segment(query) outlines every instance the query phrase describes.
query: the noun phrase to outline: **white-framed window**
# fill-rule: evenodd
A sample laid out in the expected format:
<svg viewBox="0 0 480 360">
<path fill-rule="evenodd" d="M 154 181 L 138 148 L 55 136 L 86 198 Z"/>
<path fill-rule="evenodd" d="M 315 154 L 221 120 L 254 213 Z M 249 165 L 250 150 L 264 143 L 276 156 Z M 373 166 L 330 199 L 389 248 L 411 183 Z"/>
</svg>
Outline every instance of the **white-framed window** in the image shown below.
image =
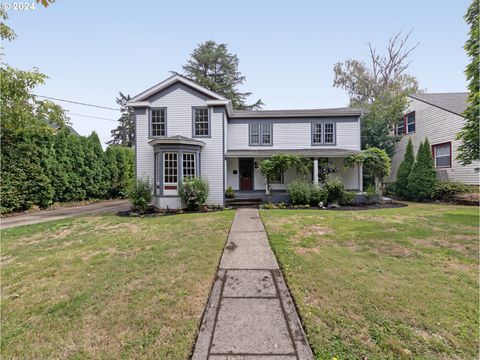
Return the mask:
<svg viewBox="0 0 480 360">
<path fill-rule="evenodd" d="M 404 134 L 405 126 L 405 121 L 404 119 L 400 119 L 397 124 L 396 131 L 396 135 L 400 135 Z"/>
<path fill-rule="evenodd" d="M 334 142 L 334 124 L 332 123 L 325 123 L 324 126 L 324 143 L 327 144 L 333 144 Z"/>
<path fill-rule="evenodd" d="M 195 153 L 183 153 L 182 157 L 182 166 L 183 178 L 195 177 L 196 175 L 196 170 Z"/>
<path fill-rule="evenodd" d="M 161 137 L 166 136 L 166 110 L 164 109 L 152 109 L 151 112 L 151 127 L 150 132 L 152 137 Z"/>
<path fill-rule="evenodd" d="M 432 145 L 432 150 L 436 168 L 450 168 L 452 165 L 452 161 L 451 142 L 447 142 L 449 143 L 444 143 L 440 144 Z"/>
<path fill-rule="evenodd" d="M 406 132 L 407 134 L 414 133 L 415 131 L 416 124 L 415 123 L 415 112 L 411 112 L 405 116 L 406 120 Z"/>
<path fill-rule="evenodd" d="M 284 182 L 284 174 L 280 172 L 273 176 L 271 180 L 271 184 L 283 184 Z"/>
<path fill-rule="evenodd" d="M 272 145 L 273 128 L 272 123 L 251 123 L 249 126 L 249 131 L 250 145 L 265 146 Z"/>
<path fill-rule="evenodd" d="M 163 181 L 164 179 L 164 184 L 177 184 L 178 182 L 178 154 L 175 152 L 165 152 L 164 155 L 164 161 L 163 165 L 164 175 Z"/>
<path fill-rule="evenodd" d="M 210 136 L 209 119 L 209 113 L 208 108 L 194 108 L 193 111 L 193 118 L 194 136 L 197 137 L 206 137 Z"/>
<path fill-rule="evenodd" d="M 322 123 L 315 123 L 313 124 L 312 133 L 313 131 L 312 137 L 313 143 L 320 144 L 322 143 L 322 133 L 323 135 L 322 128 Z"/>
<path fill-rule="evenodd" d="M 312 125 L 312 144 L 317 145 L 326 145 L 335 144 L 336 141 L 335 124 L 334 122 L 313 122 Z"/>
</svg>

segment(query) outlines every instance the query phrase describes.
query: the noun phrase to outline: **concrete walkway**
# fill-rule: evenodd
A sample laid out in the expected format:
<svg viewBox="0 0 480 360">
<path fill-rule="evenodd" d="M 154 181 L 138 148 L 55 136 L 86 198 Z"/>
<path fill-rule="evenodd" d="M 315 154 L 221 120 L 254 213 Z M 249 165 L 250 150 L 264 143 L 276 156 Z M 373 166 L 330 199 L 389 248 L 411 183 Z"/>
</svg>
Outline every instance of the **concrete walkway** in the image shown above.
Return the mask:
<svg viewBox="0 0 480 360">
<path fill-rule="evenodd" d="M 28 225 L 38 223 L 49 221 L 62 219 L 74 216 L 88 214 L 106 212 L 116 212 L 126 210 L 128 210 L 130 205 L 128 200 L 109 200 L 107 201 L 102 201 L 86 205 L 67 207 L 63 207 L 58 209 L 46 210 L 41 210 L 37 212 L 27 213 L 4 217 L 0 219 L 0 227 L 1 229 L 24 225 Z"/>
<path fill-rule="evenodd" d="M 224 250 L 219 269 L 204 315 L 192 358 L 196 360 L 204 359 L 217 360 L 273 360 L 314 359 L 293 303 L 271 248 L 257 209 L 238 209 Z"/>
</svg>

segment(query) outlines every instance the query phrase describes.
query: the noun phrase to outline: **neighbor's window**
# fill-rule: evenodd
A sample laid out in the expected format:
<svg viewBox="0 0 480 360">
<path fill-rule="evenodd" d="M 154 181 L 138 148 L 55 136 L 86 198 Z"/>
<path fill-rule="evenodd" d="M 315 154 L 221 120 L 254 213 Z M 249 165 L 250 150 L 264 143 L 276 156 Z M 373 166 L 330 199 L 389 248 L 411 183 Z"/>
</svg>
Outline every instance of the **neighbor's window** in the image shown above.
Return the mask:
<svg viewBox="0 0 480 360">
<path fill-rule="evenodd" d="M 263 146 L 272 144 L 272 123 L 253 123 L 249 125 L 250 137 L 250 145 L 256 145 Z"/>
<path fill-rule="evenodd" d="M 196 175 L 195 153 L 183 153 L 183 178 L 195 177 Z"/>
<path fill-rule="evenodd" d="M 435 145 L 432 146 L 433 152 L 433 156 L 435 160 L 435 167 L 440 168 L 447 168 L 451 167 L 451 160 L 452 162 L 451 153 L 451 142 Z"/>
<path fill-rule="evenodd" d="M 415 112 L 413 112 L 411 113 L 406 115 L 407 131 L 408 134 L 415 132 Z"/>
<path fill-rule="evenodd" d="M 194 108 L 193 112 L 194 122 L 194 136 L 209 136 L 210 134 L 209 123 L 209 119 L 208 108 Z"/>
<path fill-rule="evenodd" d="M 284 174 L 280 172 L 273 176 L 271 180 L 271 184 L 283 184 L 284 182 Z"/>
<path fill-rule="evenodd" d="M 405 121 L 404 119 L 400 119 L 397 124 L 396 130 L 396 134 L 399 135 L 405 134 L 404 133 L 405 125 Z"/>
<path fill-rule="evenodd" d="M 317 123 L 312 123 L 312 144 L 335 144 L 335 123 L 330 123 L 321 122 Z"/>
<path fill-rule="evenodd" d="M 158 137 L 165 136 L 166 134 L 166 124 L 165 109 L 152 109 L 151 112 L 151 136 L 154 137 Z"/>
<path fill-rule="evenodd" d="M 176 184 L 178 180 L 177 163 L 177 153 L 164 153 L 164 183 Z"/>
</svg>

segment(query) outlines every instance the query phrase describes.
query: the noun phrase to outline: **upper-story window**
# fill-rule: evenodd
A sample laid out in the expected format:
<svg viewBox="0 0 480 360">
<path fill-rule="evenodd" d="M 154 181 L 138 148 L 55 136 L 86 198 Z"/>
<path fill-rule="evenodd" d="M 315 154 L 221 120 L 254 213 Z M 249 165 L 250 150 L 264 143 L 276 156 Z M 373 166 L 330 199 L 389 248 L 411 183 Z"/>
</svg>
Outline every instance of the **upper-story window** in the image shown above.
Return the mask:
<svg viewBox="0 0 480 360">
<path fill-rule="evenodd" d="M 395 131 L 396 135 L 400 135 L 414 133 L 415 131 L 416 126 L 415 117 L 415 112 L 411 112 L 411 113 L 406 114 L 403 118 L 399 120 L 395 129 Z"/>
<path fill-rule="evenodd" d="M 332 145 L 336 143 L 336 130 L 334 122 L 316 122 L 312 124 L 312 145 L 328 145 L 332 144 Z"/>
<path fill-rule="evenodd" d="M 273 133 L 272 135 L 273 130 L 272 123 L 251 123 L 249 126 L 250 135 L 249 133 L 250 141 L 250 145 L 265 146 L 272 145 L 272 141 Z"/>
<path fill-rule="evenodd" d="M 409 134 L 415 132 L 415 112 L 413 112 L 406 115 L 406 124 L 407 132 L 405 133 Z"/>
<path fill-rule="evenodd" d="M 404 119 L 402 119 L 398 121 L 396 129 L 396 135 L 400 135 L 404 134 L 405 124 L 405 123 Z"/>
<path fill-rule="evenodd" d="M 166 110 L 164 109 L 152 109 L 151 112 L 151 128 L 150 132 L 152 137 L 159 137 L 166 136 Z"/>
<path fill-rule="evenodd" d="M 203 107 L 199 108 L 193 108 L 193 137 L 210 137 L 210 129 L 209 112 L 207 107 Z"/>
<path fill-rule="evenodd" d="M 436 168 L 449 168 L 453 165 L 452 164 L 451 142 L 446 143 L 433 145 L 432 146 L 432 150 Z"/>
</svg>

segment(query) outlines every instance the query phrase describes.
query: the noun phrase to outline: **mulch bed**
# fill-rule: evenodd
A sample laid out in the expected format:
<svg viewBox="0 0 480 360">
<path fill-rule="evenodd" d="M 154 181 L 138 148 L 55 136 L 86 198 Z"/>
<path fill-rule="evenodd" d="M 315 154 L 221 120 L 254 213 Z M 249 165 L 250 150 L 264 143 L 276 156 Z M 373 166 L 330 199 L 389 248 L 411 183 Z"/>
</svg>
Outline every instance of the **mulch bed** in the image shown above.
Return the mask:
<svg viewBox="0 0 480 360">
<path fill-rule="evenodd" d="M 408 206 L 407 204 L 396 202 L 385 202 L 387 203 L 373 204 L 365 204 L 351 205 L 336 207 L 329 208 L 311 207 L 313 206 L 307 207 L 303 207 L 299 206 L 297 207 L 291 206 L 287 206 L 283 208 L 276 208 L 270 209 L 266 208 L 262 208 L 262 210 L 307 210 L 340 211 L 345 211 L 368 210 L 381 209 L 396 208 L 400 208 Z"/>
<path fill-rule="evenodd" d="M 191 211 L 187 209 L 167 209 L 169 210 L 162 209 L 158 209 L 152 206 L 150 206 L 148 210 L 144 213 L 140 213 L 129 210 L 116 212 L 118 216 L 127 217 L 148 217 L 146 218 L 161 216 L 167 216 L 183 214 L 206 213 L 216 212 L 218 211 L 222 211 L 226 208 L 218 207 L 203 207 L 197 210 Z"/>
</svg>

